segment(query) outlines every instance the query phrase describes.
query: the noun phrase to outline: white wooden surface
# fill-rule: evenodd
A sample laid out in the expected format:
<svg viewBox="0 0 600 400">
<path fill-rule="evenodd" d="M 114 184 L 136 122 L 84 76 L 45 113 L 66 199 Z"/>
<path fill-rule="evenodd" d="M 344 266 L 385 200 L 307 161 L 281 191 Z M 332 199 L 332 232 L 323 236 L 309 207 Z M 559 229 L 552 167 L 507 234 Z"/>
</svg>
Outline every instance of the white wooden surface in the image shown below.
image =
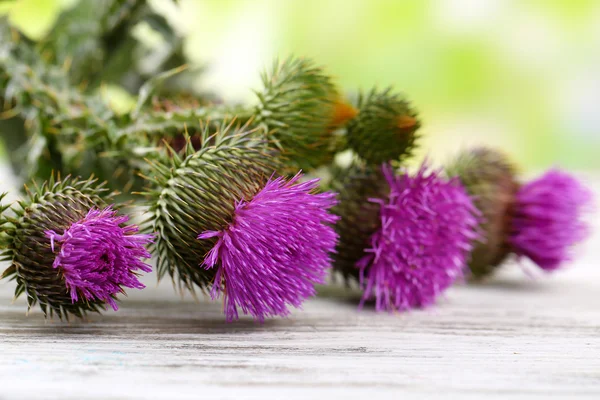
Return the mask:
<svg viewBox="0 0 600 400">
<path fill-rule="evenodd" d="M 459 286 L 452 289 L 436 308 L 392 315 L 356 310 L 356 295 L 338 287 L 321 288 L 321 295 L 287 319 L 271 320 L 261 326 L 247 319 L 231 324 L 225 324 L 220 305 L 178 298 L 167 281 L 156 287 L 153 276 L 146 277 L 147 290 L 131 293 L 119 311 L 69 324 L 45 320 L 37 310 L 26 318 L 24 301 L 11 302 L 13 284 L 0 282 L 0 399 L 203 399 L 380 399 L 481 398 L 516 399 L 579 398 L 600 399 L 600 235 L 595 235 L 586 247 L 583 257 L 569 269 L 551 276 L 528 277 L 517 265 L 510 265 L 494 280 L 483 286 Z"/>
</svg>

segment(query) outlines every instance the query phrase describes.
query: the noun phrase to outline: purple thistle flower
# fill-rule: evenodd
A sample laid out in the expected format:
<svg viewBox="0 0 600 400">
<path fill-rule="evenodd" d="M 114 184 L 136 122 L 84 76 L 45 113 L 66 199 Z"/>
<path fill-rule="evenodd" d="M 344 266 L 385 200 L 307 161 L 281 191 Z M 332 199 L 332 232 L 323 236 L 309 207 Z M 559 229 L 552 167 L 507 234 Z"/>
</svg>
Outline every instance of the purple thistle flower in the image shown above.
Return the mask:
<svg viewBox="0 0 600 400">
<path fill-rule="evenodd" d="M 145 246 L 153 241 L 153 235 L 138 234 L 138 227 L 134 225 L 120 226 L 130 220 L 127 215 L 117 216 L 110 206 L 103 210 L 91 209 L 83 219 L 70 225 L 62 235 L 50 229 L 44 233 L 51 241 L 52 252 L 55 252 L 55 244 L 59 243 L 60 247 L 52 266 L 59 270 L 63 275 L 73 303 L 79 300 L 80 296 L 87 300 L 99 300 L 108 302 L 114 310 L 118 309 L 114 296 L 123 291 L 122 287 L 141 289 L 145 287 L 138 279 L 137 271 L 151 272 L 151 267 L 139 259 L 151 257 Z"/>
<path fill-rule="evenodd" d="M 371 236 L 371 247 L 364 250 L 367 254 L 355 264 L 360 270 L 360 283 L 364 292 L 361 304 L 374 298 L 377 311 L 405 310 L 429 305 L 461 275 L 472 247 L 472 242 L 480 237 L 477 230 L 479 212 L 462 186 L 457 179 L 445 180 L 436 172 L 427 173 L 427 166 L 425 162 L 416 175 L 412 177 L 406 173 L 396 177 L 390 165 L 383 165 L 382 171 L 390 187 L 390 193 L 388 199 L 368 199 L 380 205 L 381 228 Z"/>
<path fill-rule="evenodd" d="M 516 196 L 515 213 L 513 217 L 511 236 L 509 240 L 514 252 L 520 257 L 524 256 L 530 259 L 543 269 L 547 271 L 552 271 L 557 269 L 572 257 L 571 250 L 574 245 L 586 238 L 589 230 L 587 225 L 582 218 L 583 214 L 590 209 L 593 197 L 592 193 L 573 177 L 566 173 L 558 170 L 550 170 L 543 176 L 521 187 Z"/>
<path fill-rule="evenodd" d="M 225 296 L 225 309 L 227 320 L 231 321 L 238 318 L 238 307 L 246 314 L 250 314 L 262 322 L 265 317 L 289 314 L 288 305 L 299 307 L 305 299 L 315 294 L 314 283 L 324 283 L 326 272 L 332 261 L 330 255 L 334 251 L 338 236 L 332 226 L 338 218 L 327 210 L 337 203 L 333 192 L 315 194 L 319 179 L 298 183 L 301 173 L 286 182 L 283 178 L 270 179 L 262 190 L 249 201 L 241 200 L 236 203 L 233 220 L 226 228 L 220 231 L 205 231 L 199 235 L 198 239 L 218 238 L 217 242 L 207 255 L 202 265 L 206 268 L 218 267 L 211 295 L 214 300 L 223 292 Z"/>
</svg>

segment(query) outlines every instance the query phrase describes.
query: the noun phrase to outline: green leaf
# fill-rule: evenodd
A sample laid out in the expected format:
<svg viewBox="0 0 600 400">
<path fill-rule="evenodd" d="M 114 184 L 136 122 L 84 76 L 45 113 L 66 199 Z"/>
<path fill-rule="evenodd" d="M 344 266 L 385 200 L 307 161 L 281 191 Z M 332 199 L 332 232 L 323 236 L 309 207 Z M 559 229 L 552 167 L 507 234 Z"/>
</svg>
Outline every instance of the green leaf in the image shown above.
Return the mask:
<svg viewBox="0 0 600 400">
<path fill-rule="evenodd" d="M 166 80 L 178 74 L 187 69 L 187 65 L 183 65 L 176 68 L 171 69 L 161 73 L 155 76 L 143 84 L 139 92 L 137 103 L 132 113 L 132 117 L 136 118 L 149 100 L 150 100 L 152 96 L 161 86 Z"/>
</svg>

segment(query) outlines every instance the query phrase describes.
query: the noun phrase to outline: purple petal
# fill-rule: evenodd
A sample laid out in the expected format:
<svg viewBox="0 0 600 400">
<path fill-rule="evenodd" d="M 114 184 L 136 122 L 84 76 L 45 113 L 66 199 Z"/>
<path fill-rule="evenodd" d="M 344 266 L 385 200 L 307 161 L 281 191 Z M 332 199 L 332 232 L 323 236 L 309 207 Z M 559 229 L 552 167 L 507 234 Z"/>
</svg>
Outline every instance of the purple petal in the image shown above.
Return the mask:
<svg viewBox="0 0 600 400">
<path fill-rule="evenodd" d="M 237 203 L 232 224 L 218 234 L 218 241 L 202 263 L 205 268 L 219 265 L 211 295 L 216 299 L 222 292 L 225 297 L 225 310 L 228 321 L 238 319 L 238 307 L 245 314 L 252 314 L 259 322 L 270 316 L 285 316 L 289 314 L 288 306 L 299 307 L 305 299 L 315 294 L 314 284 L 323 282 L 332 260 L 330 255 L 334 250 L 338 238 L 332 226 L 338 219 L 327 210 L 336 204 L 335 193 L 314 194 L 318 186 L 318 180 L 297 183 L 302 175 L 298 174 L 287 182 L 282 178 L 270 179 L 262 190 L 249 201 L 241 201 Z M 204 231 L 198 239 L 216 236 Z"/>
<path fill-rule="evenodd" d="M 142 289 L 144 285 L 138 281 L 137 271 L 151 272 L 151 267 L 140 260 L 151 257 L 145 246 L 153 241 L 153 235 L 138 234 L 138 227 L 134 225 L 120 226 L 129 220 L 127 216 L 116 216 L 116 211 L 108 207 L 103 210 L 91 209 L 83 220 L 73 223 L 61 236 L 54 231 L 45 231 L 46 236 L 50 239 L 53 252 L 55 243 L 60 245 L 53 266 L 62 273 L 73 302 L 83 299 L 91 301 L 98 300 L 106 302 L 116 310 L 117 305 L 112 297 L 122 291 L 122 287 Z"/>
<path fill-rule="evenodd" d="M 522 186 L 517 194 L 510 242 L 514 251 L 517 255 L 529 258 L 544 270 L 551 271 L 558 269 L 567 261 L 571 260 L 573 246 L 587 237 L 589 229 L 583 218 L 584 214 L 590 210 L 593 197 L 592 193 L 573 177 L 566 173 L 558 170 L 550 170 L 540 178 Z"/>
<path fill-rule="evenodd" d="M 383 173 L 390 187 L 389 199 L 373 199 L 372 201 L 381 205 L 381 227 L 371 238 L 371 246 L 365 250 L 365 256 L 355 264 L 360 270 L 360 283 L 364 292 L 361 304 L 374 298 L 377 311 L 405 310 L 429 305 L 458 278 L 462 276 L 462 271 L 473 245 L 473 240 L 477 238 L 478 212 L 464 188 L 455 180 L 445 180 L 435 172 L 428 173 L 425 162 L 414 177 L 405 173 L 399 176 L 395 176 L 389 164 L 382 167 Z"/>
</svg>

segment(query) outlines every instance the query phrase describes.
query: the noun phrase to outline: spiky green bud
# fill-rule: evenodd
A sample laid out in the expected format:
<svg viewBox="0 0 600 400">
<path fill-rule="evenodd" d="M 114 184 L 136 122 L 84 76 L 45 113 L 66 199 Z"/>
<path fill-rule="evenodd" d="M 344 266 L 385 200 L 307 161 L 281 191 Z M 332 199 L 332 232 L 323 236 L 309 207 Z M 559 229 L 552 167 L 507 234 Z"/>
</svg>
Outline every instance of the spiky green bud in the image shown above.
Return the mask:
<svg viewBox="0 0 600 400">
<path fill-rule="evenodd" d="M 167 159 L 151 162 L 152 173 L 148 178 L 153 187 L 147 193 L 150 217 L 148 225 L 157 235 L 152 251 L 158 257 L 157 268 L 159 279 L 168 273 L 181 289 L 187 289 L 193 292 L 195 284 L 203 291 L 214 279 L 216 269 L 205 269 L 199 266 L 214 245 L 214 240 L 196 240 L 199 234 L 206 231 L 219 231 L 232 222 L 236 202 L 242 199 L 251 199 L 264 185 L 277 168 L 278 164 L 273 150 L 269 150 L 262 139 L 257 139 L 256 132 L 224 125 L 219 131 L 210 136 L 208 127 L 202 132 L 198 150 L 196 152 L 190 140 L 180 154 L 174 153 Z"/>
<path fill-rule="evenodd" d="M 374 89 L 368 93 L 360 95 L 358 101 L 358 115 L 349 122 L 347 129 L 347 145 L 356 153 L 369 164 L 376 165 L 409 157 L 414 148 L 417 137 L 416 132 L 420 126 L 417 115 L 408 102 L 389 88 L 381 91 Z"/>
<path fill-rule="evenodd" d="M 346 280 L 359 278 L 359 269 L 355 266 L 357 261 L 364 256 L 364 249 L 369 247 L 369 240 L 380 226 L 380 205 L 369 201 L 368 198 L 384 198 L 388 195 L 389 187 L 379 167 L 366 166 L 355 164 L 336 177 L 333 188 L 339 192 L 339 203 L 332 211 L 340 217 L 336 227 L 339 237 L 334 264 L 334 269 L 342 274 Z"/>
<path fill-rule="evenodd" d="M 275 61 L 270 71 L 262 73 L 263 90 L 257 93 L 259 102 L 255 111 L 255 121 L 292 164 L 303 169 L 310 169 L 331 161 L 335 149 L 333 133 L 337 117 L 336 106 L 339 96 L 335 86 L 321 68 L 314 65 L 312 61 L 301 58 L 289 58 L 282 62 Z"/>
<path fill-rule="evenodd" d="M 29 309 L 38 303 L 44 314 L 51 317 L 55 314 L 61 319 L 72 315 L 81 317 L 88 312 L 97 312 L 104 307 L 104 302 L 84 300 L 73 302 L 62 275 L 53 265 L 56 254 L 52 251 L 50 239 L 46 235 L 47 231 L 65 232 L 71 224 L 84 218 L 91 208 L 103 208 L 106 204 L 106 189 L 94 179 L 82 180 L 67 177 L 62 180 L 52 178 L 47 182 L 33 190 L 27 189 L 27 198 L 18 202 L 13 206 L 2 206 L 0 220 L 0 246 L 3 250 L 2 261 L 8 261 L 12 264 L 3 272 L 2 277 L 16 281 L 15 297 L 26 294 Z"/>
<path fill-rule="evenodd" d="M 486 148 L 478 148 L 461 153 L 446 169 L 447 173 L 450 176 L 457 176 L 473 199 L 475 205 L 482 213 L 482 222 L 480 227 L 485 240 L 477 242 L 471 256 L 469 266 L 473 278 L 478 279 L 485 277 L 494 271 L 510 253 L 510 248 L 507 240 L 510 232 L 510 224 L 515 195 L 519 187 L 515 177 L 515 168 L 509 159 L 500 152 Z"/>
</svg>

